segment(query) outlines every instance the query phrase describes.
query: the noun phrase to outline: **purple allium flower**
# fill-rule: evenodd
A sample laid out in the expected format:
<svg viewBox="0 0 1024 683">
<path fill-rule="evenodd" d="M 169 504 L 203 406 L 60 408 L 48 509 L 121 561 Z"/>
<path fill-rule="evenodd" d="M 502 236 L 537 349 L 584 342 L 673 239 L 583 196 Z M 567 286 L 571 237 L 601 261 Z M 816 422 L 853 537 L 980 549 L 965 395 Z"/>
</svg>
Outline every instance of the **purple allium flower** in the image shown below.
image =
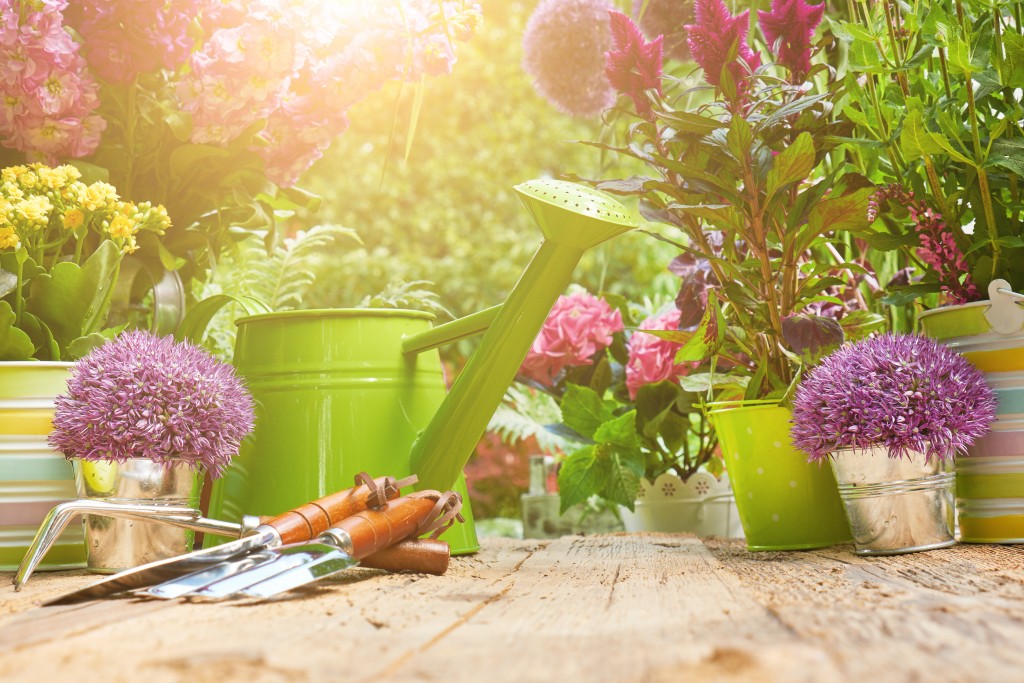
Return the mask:
<svg viewBox="0 0 1024 683">
<path fill-rule="evenodd" d="M 179 457 L 194 467 L 203 466 L 215 477 L 219 477 L 238 450 L 241 440 L 252 430 L 254 419 L 253 400 L 232 367 L 188 342 L 175 343 L 171 336 L 161 338 L 145 331 L 129 331 L 99 347 L 75 364 L 68 382 L 68 395 L 58 396 L 49 445 L 69 458 L 124 461 L 131 458 L 147 458 L 160 463 Z"/>
<path fill-rule="evenodd" d="M 693 0 L 633 0 L 631 14 L 647 38 L 652 40 L 661 35 L 664 41 L 664 54 L 667 59 L 687 61 L 690 57 L 685 26 L 693 22 Z"/>
<path fill-rule="evenodd" d="M 616 93 L 605 78 L 605 54 L 612 46 L 608 12 L 613 6 L 610 0 L 541 0 L 529 19 L 523 38 L 523 67 L 533 79 L 535 88 L 542 97 L 567 114 L 582 117 L 595 117 L 615 103 Z"/>
<path fill-rule="evenodd" d="M 886 446 L 891 457 L 909 456 L 912 451 L 945 459 L 963 452 L 977 439 L 987 433 L 996 413 L 996 398 L 981 372 L 955 352 L 924 336 L 888 334 L 846 346 L 824 359 L 799 386 L 795 395 L 791 434 L 794 445 L 809 454 L 811 460 L 819 460 L 831 452 L 843 449 L 866 449 L 876 445 Z"/>
</svg>

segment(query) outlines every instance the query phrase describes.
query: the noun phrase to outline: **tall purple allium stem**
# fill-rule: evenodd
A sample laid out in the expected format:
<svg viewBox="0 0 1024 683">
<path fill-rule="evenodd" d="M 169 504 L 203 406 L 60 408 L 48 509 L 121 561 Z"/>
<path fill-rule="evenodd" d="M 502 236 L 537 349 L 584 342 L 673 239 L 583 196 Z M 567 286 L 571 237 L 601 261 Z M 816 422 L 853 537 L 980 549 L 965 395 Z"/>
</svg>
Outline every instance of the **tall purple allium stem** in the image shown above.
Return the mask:
<svg viewBox="0 0 1024 683">
<path fill-rule="evenodd" d="M 49 438 L 50 446 L 70 458 L 123 461 L 133 458 L 147 458 L 159 463 L 181 458 L 194 467 L 202 466 L 219 478 L 254 425 L 253 399 L 232 367 L 194 345 L 140 331 L 130 331 L 97 348 L 75 364 L 68 385 L 68 394 L 57 397 L 53 431 Z"/>
<path fill-rule="evenodd" d="M 891 457 L 903 457 L 915 452 L 944 459 L 965 453 L 968 446 L 988 432 L 996 413 L 996 394 L 986 385 L 983 374 L 961 356 L 924 336 L 887 334 L 844 347 L 827 357 L 799 386 L 795 395 L 791 434 L 794 445 L 809 454 L 809 460 L 818 460 L 841 449 L 865 449 L 878 445 L 886 447 Z"/>
</svg>

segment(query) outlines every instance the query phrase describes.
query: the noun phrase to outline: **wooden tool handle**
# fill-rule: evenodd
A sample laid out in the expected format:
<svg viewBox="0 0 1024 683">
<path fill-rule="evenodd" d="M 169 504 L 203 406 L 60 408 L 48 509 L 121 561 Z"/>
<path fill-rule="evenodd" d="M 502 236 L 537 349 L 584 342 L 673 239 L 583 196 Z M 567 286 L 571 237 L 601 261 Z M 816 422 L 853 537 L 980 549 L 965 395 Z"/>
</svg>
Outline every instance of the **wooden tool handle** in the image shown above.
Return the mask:
<svg viewBox="0 0 1024 683">
<path fill-rule="evenodd" d="M 423 539 L 408 539 L 372 554 L 363 559 L 360 564 L 364 567 L 394 571 L 411 571 L 442 576 L 449 566 L 450 550 L 448 543 L 437 539 Z"/>
<path fill-rule="evenodd" d="M 435 507 L 435 501 L 427 498 L 402 497 L 389 502 L 379 510 L 366 510 L 346 518 L 334 527 L 347 533 L 352 541 L 352 556 L 356 559 L 361 559 L 386 548 L 412 535 Z"/>
<path fill-rule="evenodd" d="M 382 477 L 373 480 L 377 488 L 361 485 L 329 495 L 274 517 L 264 522 L 278 531 L 284 544 L 308 541 L 314 538 L 332 526 L 336 526 L 343 520 L 353 515 L 367 510 L 378 495 L 377 490 L 384 491 L 389 499 L 398 497 L 398 490 L 393 479 L 389 477 Z"/>
</svg>

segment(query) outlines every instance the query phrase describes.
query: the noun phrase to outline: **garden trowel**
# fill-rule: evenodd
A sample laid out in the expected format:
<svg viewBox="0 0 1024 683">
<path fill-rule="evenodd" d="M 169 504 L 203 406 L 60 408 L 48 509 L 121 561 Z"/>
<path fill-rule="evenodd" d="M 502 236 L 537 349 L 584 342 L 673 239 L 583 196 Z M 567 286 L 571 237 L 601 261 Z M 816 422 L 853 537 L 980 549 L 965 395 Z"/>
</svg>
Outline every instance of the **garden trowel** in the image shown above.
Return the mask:
<svg viewBox="0 0 1024 683">
<path fill-rule="evenodd" d="M 86 587 L 61 596 L 44 604 L 51 605 L 71 604 L 148 586 L 226 561 L 271 547 L 309 540 L 346 518 L 372 507 L 379 507 L 399 495 L 399 489 L 412 483 L 413 478 L 398 481 L 390 477 L 372 479 L 363 472 L 356 477 L 358 485 L 308 503 L 262 522 L 238 540 L 130 569 Z M 32 570 L 24 564 L 16 578 L 16 586 L 24 582 Z M 239 524 L 238 533 L 245 533 L 245 527 Z"/>
<path fill-rule="evenodd" d="M 352 516 L 324 532 L 314 541 L 271 548 L 140 591 L 137 595 L 167 599 L 182 597 L 204 600 L 217 600 L 235 597 L 269 597 L 355 566 L 364 558 L 377 555 L 404 539 L 426 533 L 438 534 L 460 518 L 461 499 L 454 493 L 441 494 L 435 491 L 425 491 L 391 501 L 379 510 L 367 510 Z M 419 545 L 416 550 L 427 565 L 436 567 L 441 558 L 444 566 L 430 573 L 442 573 L 447 565 L 448 547 L 442 542 L 430 539 L 406 542 Z"/>
</svg>

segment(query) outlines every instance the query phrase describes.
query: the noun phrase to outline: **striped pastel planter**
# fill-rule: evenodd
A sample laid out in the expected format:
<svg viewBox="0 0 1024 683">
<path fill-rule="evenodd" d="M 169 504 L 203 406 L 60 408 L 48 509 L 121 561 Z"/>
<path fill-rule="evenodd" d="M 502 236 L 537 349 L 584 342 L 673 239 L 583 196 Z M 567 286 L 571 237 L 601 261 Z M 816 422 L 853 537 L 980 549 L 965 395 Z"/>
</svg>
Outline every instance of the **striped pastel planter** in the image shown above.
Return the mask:
<svg viewBox="0 0 1024 683">
<path fill-rule="evenodd" d="M 4 362 L 0 364 L 0 571 L 15 571 L 47 512 L 57 504 L 77 498 L 72 467 L 63 456 L 47 447 L 46 439 L 51 429 L 54 397 L 65 390 L 70 363 Z M 41 563 L 39 569 L 67 569 L 84 567 L 86 558 L 83 530 L 80 524 L 74 524 L 64 532 Z"/>
<path fill-rule="evenodd" d="M 958 459 L 956 485 L 957 507 L 961 541 L 980 543 L 1024 543 L 1024 321 L 1018 328 L 1013 321 L 1024 319 L 1014 308 L 1021 305 L 1006 296 L 995 301 L 985 301 L 933 310 L 921 315 L 919 319 L 922 331 L 958 352 L 985 373 L 986 382 L 995 390 L 998 399 L 997 418 L 989 434 L 969 449 L 968 456 Z M 987 316 L 994 310 L 1002 314 L 1003 332 L 995 332 Z"/>
</svg>

